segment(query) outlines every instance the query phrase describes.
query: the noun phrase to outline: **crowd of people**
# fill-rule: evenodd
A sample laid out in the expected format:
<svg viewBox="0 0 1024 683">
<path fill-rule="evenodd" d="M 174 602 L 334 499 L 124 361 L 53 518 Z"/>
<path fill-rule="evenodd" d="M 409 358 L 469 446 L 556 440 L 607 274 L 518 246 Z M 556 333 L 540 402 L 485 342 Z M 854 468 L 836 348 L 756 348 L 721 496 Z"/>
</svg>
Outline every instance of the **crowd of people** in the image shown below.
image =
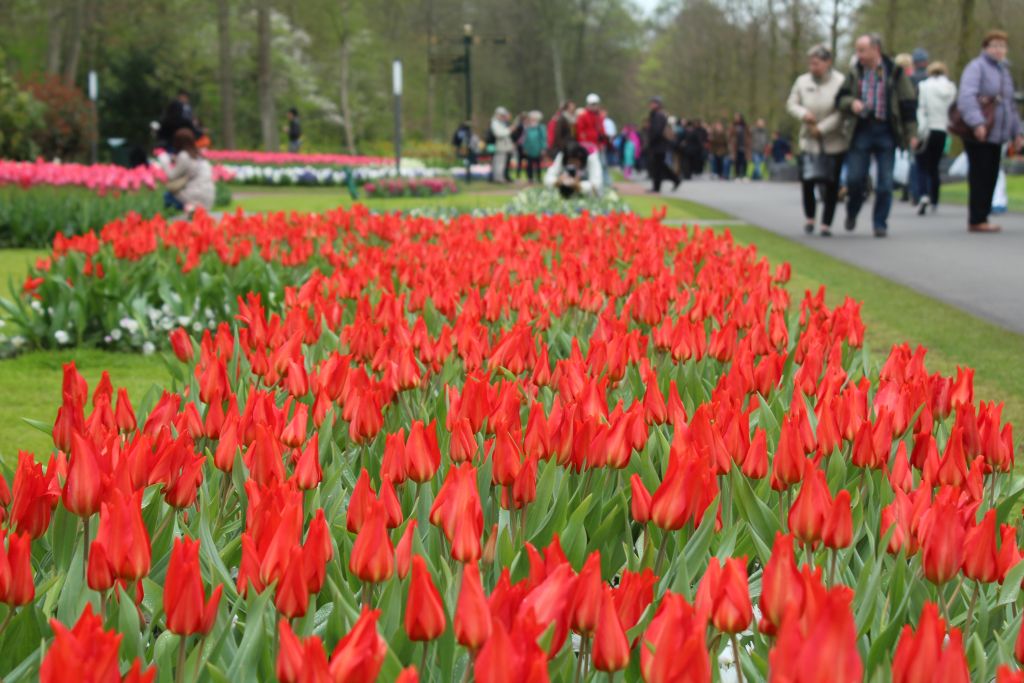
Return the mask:
<svg viewBox="0 0 1024 683">
<path fill-rule="evenodd" d="M 807 72 L 795 79 L 785 109 L 798 124 L 796 158 L 807 234 L 830 235 L 839 202 L 846 200 L 845 230 L 855 230 L 862 207 L 873 192 L 871 223 L 874 236 L 885 237 L 893 201 L 897 158 L 906 162 L 899 183 L 921 217 L 937 211 L 940 202 L 941 162 L 950 150 L 953 134 L 961 138 L 968 169 L 969 195 L 968 230 L 975 233 L 997 232 L 1002 228 L 989 221 L 995 184 L 1007 146 L 1024 147 L 1012 76 L 1007 61 L 1008 34 L 995 29 L 984 36 L 980 54 L 966 66 L 957 86 L 944 62 L 930 60 L 926 49 L 889 57 L 878 34 L 868 34 L 855 40 L 855 53 L 845 74 L 834 67 L 834 56 L 828 46 L 816 45 L 807 54 Z M 578 192 L 597 193 L 610 185 L 609 167 L 620 166 L 627 180 L 644 171 L 651 181 L 650 192 L 658 193 L 667 182 L 675 189 L 683 181 L 700 175 L 723 180 L 759 180 L 793 160 L 795 153 L 787 136 L 778 129 L 770 131 L 763 117 L 750 124 L 739 111 L 729 120 L 707 121 L 670 116 L 659 97 L 650 98 L 648 116 L 640 126 L 626 125 L 619 129 L 603 107 L 599 95 L 589 94 L 582 109 L 568 100 L 545 122 L 540 111 L 525 112 L 513 118 L 505 107 L 497 108 L 482 142 L 466 121 L 452 139 L 457 153 L 475 163 L 480 154 L 491 154 L 490 181 L 502 184 L 526 176 L 528 183 L 541 182 L 567 195 Z"/>
</svg>

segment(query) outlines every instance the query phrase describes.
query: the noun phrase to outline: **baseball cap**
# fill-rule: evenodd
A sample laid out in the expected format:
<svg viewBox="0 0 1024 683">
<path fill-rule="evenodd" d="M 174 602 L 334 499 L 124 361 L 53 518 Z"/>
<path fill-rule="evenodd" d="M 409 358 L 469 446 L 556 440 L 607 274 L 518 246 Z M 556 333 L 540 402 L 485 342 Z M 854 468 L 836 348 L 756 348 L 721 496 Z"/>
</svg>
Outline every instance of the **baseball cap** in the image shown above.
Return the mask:
<svg viewBox="0 0 1024 683">
<path fill-rule="evenodd" d="M 600 97 L 594 93 L 589 93 L 586 98 L 586 105 L 595 105 L 600 103 Z"/>
</svg>

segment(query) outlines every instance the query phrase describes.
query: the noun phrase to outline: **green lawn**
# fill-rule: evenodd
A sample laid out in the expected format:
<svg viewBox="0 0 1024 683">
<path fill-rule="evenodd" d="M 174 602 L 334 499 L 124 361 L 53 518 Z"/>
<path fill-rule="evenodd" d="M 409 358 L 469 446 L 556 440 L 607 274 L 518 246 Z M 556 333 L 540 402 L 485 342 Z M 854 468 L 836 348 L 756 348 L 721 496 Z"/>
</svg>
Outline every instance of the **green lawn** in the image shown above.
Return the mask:
<svg viewBox="0 0 1024 683">
<path fill-rule="evenodd" d="M 825 284 L 830 305 L 838 304 L 846 294 L 863 302 L 862 315 L 867 327 L 866 342 L 876 362 L 881 362 L 892 345 L 904 341 L 929 348 L 928 367 L 951 375 L 958 364 L 975 367 L 976 399 L 1005 401 L 1004 418 L 1024 426 L 1024 337 L 1011 333 L 890 281 L 844 263 L 805 246 L 756 227 L 737 223 L 731 230 L 738 241 L 753 245 L 773 263 L 790 262 L 794 268 L 790 288 L 796 298 Z M 169 384 L 170 377 L 161 358 L 87 350 L 58 352 L 33 352 L 0 363 L 0 436 L 0 459 L 9 465 L 19 449 L 31 450 L 42 456 L 52 448 L 49 437 L 21 420 L 25 417 L 51 424 L 60 401 L 61 364 L 73 359 L 93 387 L 103 369 L 110 371 L 114 386 L 126 386 L 136 406 L 153 386 Z M 290 188 L 256 192 L 237 201 L 248 210 L 323 210 L 340 205 L 351 205 L 347 195 L 336 190 Z M 639 213 L 646 214 L 664 205 L 670 220 L 693 221 L 723 219 L 726 215 L 691 202 L 652 196 L 628 196 L 624 199 Z M 0 250 L 0 291 L 5 291 L 9 278 L 19 287 L 31 263 L 45 252 L 34 250 Z M 510 196 L 482 188 L 439 200 L 458 206 L 501 206 Z M 375 201 L 375 209 L 400 210 L 423 204 L 424 200 L 404 199 Z"/>
<path fill-rule="evenodd" d="M 461 210 L 500 208 L 510 200 L 513 193 L 511 189 L 503 191 L 491 184 L 479 183 L 463 189 L 457 194 L 431 198 L 415 198 L 409 197 L 353 200 L 344 188 L 301 188 L 291 187 L 271 188 L 239 186 L 233 188 L 234 200 L 229 210 L 233 211 L 238 208 L 251 212 L 280 211 L 321 212 L 342 206 L 347 207 L 359 202 L 376 211 L 402 211 L 425 206 L 455 207 Z M 689 201 L 648 195 L 629 195 L 623 197 L 633 210 L 642 215 L 650 215 L 653 210 L 667 205 L 668 219 L 685 220 L 714 220 L 728 218 L 727 214 Z"/>
<path fill-rule="evenodd" d="M 1024 211 L 1024 175 L 1007 176 L 1007 190 L 1009 210 L 1014 211 Z M 968 187 L 965 181 L 943 185 L 941 190 L 940 201 L 961 205 L 967 205 Z"/>
</svg>

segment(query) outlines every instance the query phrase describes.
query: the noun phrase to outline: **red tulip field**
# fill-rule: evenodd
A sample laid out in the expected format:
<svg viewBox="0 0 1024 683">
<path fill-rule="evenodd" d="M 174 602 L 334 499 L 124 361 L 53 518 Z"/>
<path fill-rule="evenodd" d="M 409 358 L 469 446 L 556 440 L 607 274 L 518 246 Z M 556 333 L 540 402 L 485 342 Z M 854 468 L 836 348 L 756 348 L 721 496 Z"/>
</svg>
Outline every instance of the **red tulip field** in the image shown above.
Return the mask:
<svg viewBox="0 0 1024 683">
<path fill-rule="evenodd" d="M 1024 682 L 1021 605 L 1023 480 L 1015 475 L 1013 434 L 1000 405 L 975 395 L 971 368 L 949 376 L 929 371 L 927 349 L 902 344 L 875 358 L 866 351 L 858 302 L 827 306 L 824 290 L 793 295 L 788 264 L 772 264 L 725 231 L 665 226 L 658 216 L 463 216 L 449 221 L 371 214 L 361 207 L 317 215 L 196 217 L 190 222 L 126 217 L 96 233 L 59 240 L 29 276 L 9 313 L 34 344 L 61 339 L 164 351 L 175 380 L 159 398 L 131 396 L 105 378 L 91 387 L 73 364 L 67 365 L 49 453 L 22 452 L 0 483 L 0 677 L 5 681 L 279 681 L 283 683 L 629 681 L 925 682 L 938 681 Z"/>
</svg>

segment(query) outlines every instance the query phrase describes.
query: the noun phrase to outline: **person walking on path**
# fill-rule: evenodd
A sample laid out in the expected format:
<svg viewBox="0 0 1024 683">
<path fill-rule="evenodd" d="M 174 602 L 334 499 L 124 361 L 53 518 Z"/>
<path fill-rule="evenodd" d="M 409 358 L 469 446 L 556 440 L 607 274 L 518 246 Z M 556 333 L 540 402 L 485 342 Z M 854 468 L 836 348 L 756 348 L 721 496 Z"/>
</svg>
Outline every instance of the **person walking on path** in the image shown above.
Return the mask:
<svg viewBox="0 0 1024 683">
<path fill-rule="evenodd" d="M 762 176 L 763 168 L 770 142 L 770 136 L 764 119 L 759 118 L 751 130 L 751 159 L 753 167 L 752 180 L 761 180 Z"/>
<path fill-rule="evenodd" d="M 549 157 L 553 159 L 559 152 L 564 150 L 569 144 L 575 142 L 575 134 L 574 130 L 576 118 L 576 104 L 571 101 L 565 101 L 548 122 L 547 131 L 548 136 L 547 147 Z"/>
<path fill-rule="evenodd" d="M 596 152 L 600 153 L 605 147 L 607 140 L 604 129 L 604 119 L 600 107 L 601 100 L 598 95 L 592 93 L 586 96 L 586 108 L 576 117 L 576 141 L 590 153 Z"/>
<path fill-rule="evenodd" d="M 666 161 L 666 157 L 670 150 L 673 142 L 674 132 L 662 107 L 662 100 L 658 97 L 652 97 L 649 103 L 650 107 L 648 126 L 647 151 L 652 187 L 651 192 L 659 194 L 663 180 L 668 179 L 672 181 L 674 190 L 678 187 L 681 181 L 679 176 L 669 167 Z"/>
<path fill-rule="evenodd" d="M 494 139 L 494 150 L 492 160 L 492 182 L 500 183 L 507 182 L 507 176 L 508 164 L 515 150 L 515 146 L 511 137 L 512 129 L 510 125 L 510 115 L 507 109 L 499 106 L 495 111 L 490 124 L 490 129 Z"/>
<path fill-rule="evenodd" d="M 988 233 L 1001 231 L 1001 226 L 987 222 L 992 209 L 992 200 L 1001 162 L 1002 146 L 1013 141 L 1022 142 L 1022 127 L 1014 102 L 1014 85 L 1006 58 L 1008 46 L 1008 35 L 1001 30 L 988 31 L 983 41 L 981 54 L 968 64 L 961 77 L 957 107 L 964 122 L 974 134 L 963 139 L 968 159 L 969 209 L 968 226 L 969 232 Z"/>
<path fill-rule="evenodd" d="M 817 45 L 808 52 L 808 72 L 798 77 L 792 87 L 787 103 L 787 111 L 800 122 L 799 145 L 802 154 L 816 156 L 813 163 L 801 163 L 801 185 L 806 234 L 814 234 L 816 218 L 816 189 L 819 185 L 822 191 L 823 209 L 821 220 L 821 236 L 830 236 L 839 191 L 839 174 L 848 145 L 848 140 L 843 128 L 843 118 L 836 106 L 836 99 L 844 80 L 842 75 L 832 68 L 833 56 L 830 49 L 823 45 Z"/>
<path fill-rule="evenodd" d="M 726 166 L 726 156 L 729 150 L 729 139 L 723 125 L 720 121 L 715 121 L 710 130 L 708 143 L 711 162 L 711 169 L 713 176 L 722 179 L 728 179 L 728 170 Z"/>
<path fill-rule="evenodd" d="M 300 118 L 296 107 L 291 107 L 287 113 L 287 123 L 288 151 L 291 153 L 299 153 L 302 141 L 302 130 Z"/>
<path fill-rule="evenodd" d="M 735 179 L 740 180 L 746 179 L 747 163 L 751 155 L 751 138 L 749 128 L 742 114 L 736 111 L 729 131 L 728 138 L 729 153 L 732 165 L 735 169 Z M 726 178 L 729 175 L 727 171 Z"/>
<path fill-rule="evenodd" d="M 849 231 L 855 229 L 858 214 L 864 202 L 869 166 L 873 156 L 877 165 L 877 178 L 872 222 L 875 237 L 886 237 L 893 192 L 893 175 L 896 149 L 911 149 L 917 145 L 916 100 L 913 85 L 903 69 L 897 67 L 892 60 L 883 54 L 881 38 L 875 34 L 858 37 L 855 45 L 857 58 L 839 91 L 836 101 L 838 109 L 854 120 L 847 164 L 848 201 L 845 228 Z"/>
<path fill-rule="evenodd" d="M 540 111 L 532 111 L 527 116 L 522 146 L 526 164 L 527 179 L 529 183 L 541 180 L 541 159 L 546 147 L 546 131 L 541 122 L 542 116 Z"/>
<path fill-rule="evenodd" d="M 937 210 L 939 199 L 940 175 L 939 166 L 945 150 L 950 107 L 956 99 L 957 87 L 947 76 L 948 70 L 943 62 L 934 62 L 928 68 L 929 77 L 920 83 L 919 88 L 917 118 L 918 129 L 921 140 L 916 151 L 916 166 L 918 170 L 918 193 L 920 197 L 917 214 L 924 216 L 930 204 L 933 211 Z"/>
</svg>

